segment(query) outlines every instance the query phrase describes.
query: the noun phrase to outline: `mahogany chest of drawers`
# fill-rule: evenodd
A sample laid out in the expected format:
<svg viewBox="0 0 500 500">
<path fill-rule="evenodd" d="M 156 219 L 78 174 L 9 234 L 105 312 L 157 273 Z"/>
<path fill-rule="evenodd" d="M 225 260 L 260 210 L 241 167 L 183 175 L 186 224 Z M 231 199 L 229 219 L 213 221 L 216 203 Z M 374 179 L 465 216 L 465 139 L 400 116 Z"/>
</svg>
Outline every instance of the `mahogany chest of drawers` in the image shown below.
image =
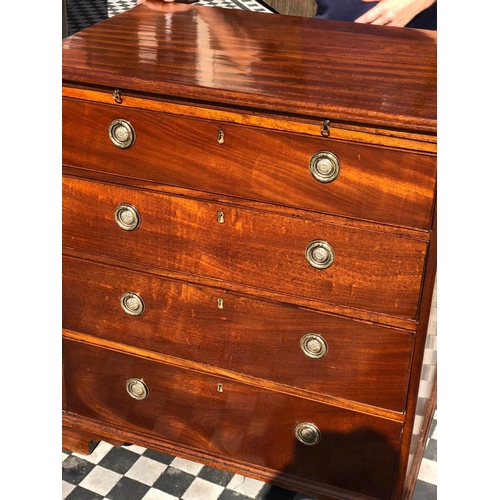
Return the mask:
<svg viewBox="0 0 500 500">
<path fill-rule="evenodd" d="M 63 40 L 63 447 L 88 454 L 100 439 L 117 444 L 132 442 L 324 498 L 394 500 L 411 497 L 434 400 L 435 387 L 422 396 L 421 378 L 436 271 L 436 36 L 432 33 L 181 4 L 165 5 L 160 12 L 145 3 Z"/>
</svg>

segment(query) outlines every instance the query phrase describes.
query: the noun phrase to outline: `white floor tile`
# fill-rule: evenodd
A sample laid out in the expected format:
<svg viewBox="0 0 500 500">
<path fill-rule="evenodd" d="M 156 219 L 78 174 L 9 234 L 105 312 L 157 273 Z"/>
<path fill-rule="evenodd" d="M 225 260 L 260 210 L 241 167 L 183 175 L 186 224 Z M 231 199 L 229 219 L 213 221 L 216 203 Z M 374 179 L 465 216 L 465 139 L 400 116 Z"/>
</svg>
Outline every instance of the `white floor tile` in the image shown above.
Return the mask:
<svg viewBox="0 0 500 500">
<path fill-rule="evenodd" d="M 428 483 L 432 484 L 437 485 L 437 462 L 429 460 L 430 459 L 423 458 L 420 468 L 418 478 L 419 479 Z"/>
<path fill-rule="evenodd" d="M 222 486 L 215 484 L 200 478 L 196 478 L 193 482 L 182 496 L 182 500 L 217 500 L 220 495 L 224 489 Z"/>
<path fill-rule="evenodd" d="M 62 483 L 62 500 L 64 500 L 75 487 L 75 485 L 73 485 L 63 480 Z"/>
<path fill-rule="evenodd" d="M 190 474 L 197 475 L 203 467 L 203 465 L 198 463 L 193 462 L 189 460 L 176 457 L 171 463 L 170 466 L 174 467 Z"/>
<path fill-rule="evenodd" d="M 178 498 L 173 496 L 154 488 L 151 488 L 142 499 L 143 500 L 178 500 Z"/>
<path fill-rule="evenodd" d="M 247 478 L 243 476 L 239 475 L 235 475 L 231 480 L 227 487 L 227 488 L 242 494 L 252 497 L 256 496 L 265 483 L 251 478 Z"/>
<path fill-rule="evenodd" d="M 141 456 L 125 474 L 125 476 L 143 483 L 152 486 L 153 484 L 167 467 L 167 465 L 148 458 Z"/>
<path fill-rule="evenodd" d="M 97 465 L 80 483 L 79 485 L 92 491 L 105 496 L 115 485 L 122 476 L 115 472 Z"/>
</svg>

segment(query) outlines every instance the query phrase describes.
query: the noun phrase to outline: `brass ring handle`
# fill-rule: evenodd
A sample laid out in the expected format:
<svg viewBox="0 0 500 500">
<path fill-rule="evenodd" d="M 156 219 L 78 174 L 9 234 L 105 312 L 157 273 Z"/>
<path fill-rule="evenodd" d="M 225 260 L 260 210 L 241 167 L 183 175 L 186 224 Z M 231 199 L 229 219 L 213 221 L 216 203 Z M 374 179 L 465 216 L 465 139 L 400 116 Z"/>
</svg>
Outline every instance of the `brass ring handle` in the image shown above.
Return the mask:
<svg viewBox="0 0 500 500">
<path fill-rule="evenodd" d="M 122 119 L 115 119 L 109 124 L 108 131 L 109 137 L 114 145 L 121 149 L 126 149 L 131 147 L 135 142 L 136 135 L 133 127 L 129 121 Z"/>
<path fill-rule="evenodd" d="M 337 178 L 340 172 L 340 162 L 336 155 L 329 151 L 319 151 L 310 158 L 309 167 L 311 173 L 316 180 L 323 183 L 327 183 L 331 182 Z"/>
<path fill-rule="evenodd" d="M 295 428 L 295 435 L 299 442 L 305 445 L 309 446 L 313 446 L 318 444 L 321 440 L 321 433 L 319 429 L 312 423 L 308 422 L 303 422 L 298 424 Z"/>
<path fill-rule="evenodd" d="M 136 208 L 129 204 L 120 204 L 116 207 L 114 215 L 115 220 L 119 227 L 127 231 L 132 231 L 138 228 L 140 224 L 140 215 Z"/>
<path fill-rule="evenodd" d="M 335 257 L 335 253 L 333 249 L 329 243 L 325 241 L 321 240 L 314 240 L 308 244 L 305 250 L 305 255 L 306 259 L 311 266 L 317 269 L 325 269 L 329 267 L 333 264 Z"/>
<path fill-rule="evenodd" d="M 314 333 L 307 333 L 301 338 L 300 342 L 300 346 L 304 354 L 309 357 L 315 359 L 319 359 L 323 357 L 327 354 L 328 350 L 328 345 L 325 339 L 321 335 Z"/>
<path fill-rule="evenodd" d="M 141 379 L 136 378 L 132 378 L 126 381 L 126 390 L 129 395 L 133 398 L 137 400 L 142 400 L 147 398 L 149 394 L 149 389 L 145 382 Z"/>
<path fill-rule="evenodd" d="M 145 305 L 144 301 L 140 295 L 134 292 L 126 292 L 122 294 L 120 301 L 122 309 L 128 314 L 132 316 L 138 316 L 142 314 L 145 309 Z"/>
</svg>

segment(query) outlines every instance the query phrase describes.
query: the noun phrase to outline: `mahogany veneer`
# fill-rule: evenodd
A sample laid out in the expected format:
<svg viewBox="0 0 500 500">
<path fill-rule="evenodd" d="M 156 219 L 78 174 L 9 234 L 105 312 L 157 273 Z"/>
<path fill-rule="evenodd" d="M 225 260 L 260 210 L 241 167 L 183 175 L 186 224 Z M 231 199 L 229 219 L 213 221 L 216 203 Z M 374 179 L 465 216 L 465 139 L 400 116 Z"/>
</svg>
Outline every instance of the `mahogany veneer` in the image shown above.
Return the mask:
<svg viewBox="0 0 500 500">
<path fill-rule="evenodd" d="M 99 440 L 137 443 L 324 498 L 398 500 L 411 497 L 435 393 L 422 398 L 420 378 L 436 271 L 436 39 L 435 33 L 196 6 L 148 2 L 63 40 L 63 445 L 88 454 Z M 416 418 L 417 402 L 428 418 Z"/>
</svg>

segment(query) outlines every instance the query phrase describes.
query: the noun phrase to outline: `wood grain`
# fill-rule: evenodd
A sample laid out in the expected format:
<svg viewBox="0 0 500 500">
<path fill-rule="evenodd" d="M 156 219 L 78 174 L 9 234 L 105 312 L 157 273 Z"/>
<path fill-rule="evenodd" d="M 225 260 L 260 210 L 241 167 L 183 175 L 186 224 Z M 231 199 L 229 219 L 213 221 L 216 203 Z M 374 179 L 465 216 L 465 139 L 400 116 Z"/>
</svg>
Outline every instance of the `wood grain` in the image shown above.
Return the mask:
<svg viewBox="0 0 500 500">
<path fill-rule="evenodd" d="M 320 117 L 334 121 L 355 123 L 368 127 L 378 126 L 436 135 L 436 34 L 432 32 L 338 22 L 244 11 L 181 5 L 164 6 L 164 13 L 149 9 L 147 3 L 130 10 L 127 16 L 116 16 L 65 39 L 63 43 L 63 80 L 68 83 L 89 83 L 90 78 L 94 85 L 146 93 L 207 102 L 277 111 L 287 114 Z"/>
<path fill-rule="evenodd" d="M 274 132 L 262 129 L 139 110 L 119 108 L 112 105 L 99 105 L 63 99 L 63 164 L 116 174 L 121 176 L 293 207 L 299 207 L 325 213 L 426 230 L 430 229 L 436 174 L 436 155 L 412 154 L 406 151 L 349 143 L 321 137 L 311 138 L 296 134 Z M 340 163 L 340 175 L 330 183 L 319 182 L 310 174 L 309 165 L 311 157 L 320 150 L 335 153 Z M 117 117 L 127 120 L 134 126 L 137 138 L 133 146 L 126 150 L 119 150 L 108 137 L 108 126 Z M 218 144 L 217 138 L 220 130 L 224 131 L 224 144 Z"/>
<path fill-rule="evenodd" d="M 329 315 L 312 313 L 283 303 L 258 300 L 224 290 L 198 286 L 72 258 L 64 257 L 63 262 L 63 328 L 118 342 L 158 352 L 313 391 L 402 412 L 406 405 L 408 377 L 413 346 L 413 333 L 367 324 Z M 305 356 L 300 347 L 300 340 L 306 333 L 316 333 L 322 336 L 328 345 L 328 351 L 324 358 L 315 359 Z M 138 293 L 145 302 L 145 312 L 139 316 L 131 316 L 125 313 L 120 304 L 120 297 L 127 291 Z"/>
<path fill-rule="evenodd" d="M 64 356 L 72 370 L 67 376 L 69 412 L 75 413 L 164 438 L 239 460 L 361 493 L 376 495 L 382 499 L 390 499 L 397 460 L 401 429 L 399 423 L 279 394 L 216 377 L 187 371 L 114 351 L 64 340 Z M 312 422 L 319 428 L 322 435 L 320 443 L 315 446 L 304 446 L 294 436 L 295 426 L 301 422 Z M 127 380 L 133 377 L 140 378 L 149 386 L 149 397 L 139 402 L 128 395 L 125 388 Z M 327 466 L 317 468 L 318 460 Z M 222 384 L 222 391 L 217 390 L 218 384 Z"/>
<path fill-rule="evenodd" d="M 88 453 L 100 438 L 114 444 L 128 441 L 316 496 L 338 500 L 400 500 L 411 497 L 417 470 L 420 449 L 412 448 L 412 430 L 419 431 L 416 410 L 433 402 L 420 400 L 420 380 L 436 266 L 436 117 L 436 33 L 164 2 L 144 3 L 63 40 L 63 426 L 64 445 Z M 319 150 L 332 151 L 340 160 L 340 176 L 332 183 L 318 183 L 309 172 L 309 158 Z M 305 257 L 305 247 L 313 240 L 325 240 L 335 249 L 334 263 L 326 270 L 313 269 Z M 131 122 L 137 134 L 133 147 L 118 150 L 108 138 L 108 124 L 117 117 Z M 117 226 L 113 212 L 119 203 L 131 203 L 140 213 L 141 223 L 135 231 L 124 231 Z M 328 353 L 321 359 L 306 358 L 299 346 L 304 333 L 318 333 L 328 342 Z M 314 422 L 322 431 L 322 441 L 314 447 L 300 445 L 293 433 L 298 422 Z M 127 315 L 119 304 L 125 290 L 141 294 L 147 309 L 138 317 Z M 137 402 L 125 392 L 125 381 L 132 377 L 144 378 L 150 389 L 149 398 Z M 220 130 L 224 132 L 223 144 L 216 141 Z"/>
<path fill-rule="evenodd" d="M 193 275 L 209 276 L 225 282 L 234 282 L 282 293 L 408 318 L 417 318 L 422 275 L 427 249 L 427 242 L 370 231 L 338 226 L 224 205 L 168 196 L 115 185 L 68 178 L 63 179 L 63 246 L 118 258 L 129 263 L 140 262 Z M 314 269 L 305 259 L 305 248 L 314 240 L 330 241 L 335 253 L 335 260 L 329 269 Z M 114 217 L 115 208 L 121 203 L 129 203 L 141 213 L 141 224 L 136 231 L 125 231 L 116 224 Z M 224 212 L 225 223 L 217 223 L 218 212 Z"/>
<path fill-rule="evenodd" d="M 217 454 L 178 442 L 171 441 L 154 434 L 149 434 L 132 429 L 118 426 L 101 421 L 75 414 L 63 412 L 63 445 L 77 439 L 83 443 L 87 440 L 100 440 L 108 442 L 115 442 L 117 435 L 122 443 L 135 443 L 140 446 L 154 450 L 201 463 L 247 477 L 274 484 L 293 491 L 302 492 L 307 495 L 330 500 L 366 500 L 366 495 L 346 491 L 327 484 L 296 476 L 286 472 L 279 471 L 232 459 L 228 459 L 223 455 Z M 63 449 L 72 449 L 70 445 Z M 88 450 L 80 453 L 87 454 Z"/>
</svg>

